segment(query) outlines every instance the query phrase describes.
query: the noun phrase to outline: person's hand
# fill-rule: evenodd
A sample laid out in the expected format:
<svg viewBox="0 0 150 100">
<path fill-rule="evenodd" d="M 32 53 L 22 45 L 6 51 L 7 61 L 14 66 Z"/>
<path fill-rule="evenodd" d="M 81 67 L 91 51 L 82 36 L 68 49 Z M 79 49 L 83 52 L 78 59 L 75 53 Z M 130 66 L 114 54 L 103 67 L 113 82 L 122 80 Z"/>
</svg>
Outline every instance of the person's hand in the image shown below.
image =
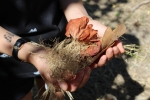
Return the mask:
<svg viewBox="0 0 150 100">
<path fill-rule="evenodd" d="M 117 57 L 121 54 L 124 53 L 124 49 L 122 45 L 121 41 L 118 40 L 114 46 L 107 49 L 105 54 L 99 57 L 98 61 L 96 61 L 91 65 L 87 67 L 86 67 L 78 73 L 76 78 L 73 80 L 67 82 L 67 84 L 65 83 L 67 87 L 68 88 L 63 89 L 65 90 L 72 91 L 78 90 L 76 89 L 83 87 L 88 80 L 90 76 L 90 74 L 93 68 L 101 67 L 109 60 L 113 57 Z"/>
<path fill-rule="evenodd" d="M 77 73 L 75 79 L 65 82 L 66 81 L 61 81 L 59 82 L 51 77 L 50 76 L 51 71 L 48 66 L 47 60 L 43 57 L 47 55 L 47 52 L 43 49 L 38 49 L 40 50 L 36 51 L 36 54 L 34 54 L 30 55 L 30 60 L 29 58 L 30 63 L 31 63 L 37 68 L 40 73 L 41 76 L 45 82 L 48 86 L 51 84 L 52 84 L 57 87 L 58 90 L 56 90 L 56 95 L 61 98 L 63 97 L 63 94 L 59 91 L 59 87 L 60 88 L 65 91 L 69 91 L 72 92 L 79 88 L 80 88 L 86 83 L 90 76 L 91 70 L 91 68 L 89 67 L 87 67 Z"/>
<path fill-rule="evenodd" d="M 87 67 L 86 67 L 82 70 L 78 72 L 76 78 L 73 80 L 65 82 L 61 82 L 60 85 L 62 89 L 66 91 L 70 91 L 72 92 L 78 89 L 79 88 L 83 87 L 88 80 L 90 76 L 90 74 L 93 68 L 95 68 L 103 66 L 107 61 L 113 57 L 117 57 L 121 54 L 124 53 L 124 49 L 122 45 L 121 41 L 118 40 L 114 46 L 107 49 L 105 54 L 99 57 L 98 61 L 96 61 L 91 65 Z"/>
<path fill-rule="evenodd" d="M 124 53 L 124 49 L 121 41 L 120 40 L 116 41 L 116 42 L 114 46 L 107 49 L 105 54 L 101 56 L 100 57 L 100 58 L 91 65 L 91 68 L 95 68 L 103 66 L 104 64 L 112 58 L 114 57 L 118 57 L 120 55 Z M 103 37 L 103 33 L 104 35 L 106 28 L 107 30 L 107 27 L 103 25 L 99 22 L 95 20 L 90 19 L 89 24 L 92 24 L 93 25 L 93 29 L 98 30 L 98 35 L 99 37 Z"/>
<path fill-rule="evenodd" d="M 108 62 L 111 58 L 115 57 L 116 58 L 120 55 L 124 53 L 124 49 L 122 45 L 122 42 L 118 40 L 117 42 L 116 40 L 116 43 L 113 47 L 109 47 L 106 51 L 104 55 L 103 53 L 103 55 L 98 58 L 100 59 L 98 59 L 91 65 L 91 69 L 99 67 L 101 67 L 105 64 L 107 63 L 107 60 Z"/>
<path fill-rule="evenodd" d="M 72 80 L 68 82 L 68 88 L 65 88 L 67 89 L 65 90 L 74 91 L 79 88 L 83 87 L 88 80 L 90 76 L 90 74 L 93 68 L 101 67 L 108 61 L 112 58 L 114 57 L 118 57 L 120 55 L 124 53 L 124 49 L 121 41 L 120 40 L 116 41 L 116 42 L 113 47 L 108 48 L 105 53 L 106 54 L 101 55 L 93 64 L 87 67 L 83 70 L 78 73 L 76 79 Z M 107 27 L 98 22 L 98 21 L 93 20 L 89 22 L 89 24 L 93 24 L 93 28 L 99 31 L 98 32 L 99 37 L 102 37 Z"/>
<path fill-rule="evenodd" d="M 114 57 L 118 57 L 120 54 L 124 53 L 124 49 L 122 45 L 121 41 L 118 40 L 114 46 L 107 49 L 105 54 L 99 57 L 98 61 L 96 61 L 91 65 L 85 68 L 78 73 L 76 78 L 73 80 L 67 82 L 67 84 L 65 83 L 67 87 L 67 88 L 63 89 L 65 90 L 72 91 L 78 90 L 76 89 L 83 87 L 88 80 L 90 76 L 90 74 L 93 68 L 101 67 L 105 64 L 106 64 L 107 61 Z"/>
<path fill-rule="evenodd" d="M 86 82 L 87 81 L 89 77 L 91 72 L 91 68 L 90 67 L 86 67 L 82 70 L 77 73 L 75 79 L 71 80 L 64 82 L 66 81 L 59 81 L 59 82 L 54 79 L 50 77 L 50 69 L 48 69 L 48 67 L 46 59 L 45 59 L 38 57 L 36 61 L 37 61 L 37 65 L 36 66 L 38 69 L 40 73 L 40 74 L 46 83 L 47 85 L 52 84 L 54 84 L 62 89 L 62 90 L 67 91 L 73 92 L 74 91 L 78 88 L 82 87 Z"/>
<path fill-rule="evenodd" d="M 113 57 L 117 57 L 119 55 L 124 52 L 124 49 L 121 42 L 119 40 L 114 46 L 107 49 L 105 54 L 101 56 L 100 57 L 97 62 L 96 60 L 91 66 L 86 67 L 82 70 L 77 73 L 75 79 L 68 81 L 64 82 L 66 81 L 61 81 L 59 82 L 54 79 L 50 77 L 50 69 L 48 69 L 48 65 L 46 64 L 48 64 L 46 59 L 43 59 L 43 57 L 47 55 L 47 54 L 48 53 L 43 50 L 39 50 L 36 54 L 35 56 L 34 54 L 30 57 L 33 59 L 32 63 L 39 71 L 42 77 L 46 83 L 47 85 L 52 84 L 53 84 L 57 87 L 60 88 L 65 91 L 69 91 L 72 92 L 78 89 L 79 88 L 83 87 L 84 85 L 88 80 L 90 76 L 91 70 L 92 68 L 96 68 L 100 66 L 103 66 L 107 61 Z M 93 28 L 98 30 L 99 34 L 97 34 L 101 37 L 102 37 L 104 32 L 105 32 L 106 28 L 107 27 L 103 25 L 98 22 L 93 20 L 94 21 L 90 21 L 91 24 L 93 24 Z M 58 92 L 55 93 L 60 97 L 62 97 L 62 93 L 59 92 L 59 89 Z"/>
</svg>

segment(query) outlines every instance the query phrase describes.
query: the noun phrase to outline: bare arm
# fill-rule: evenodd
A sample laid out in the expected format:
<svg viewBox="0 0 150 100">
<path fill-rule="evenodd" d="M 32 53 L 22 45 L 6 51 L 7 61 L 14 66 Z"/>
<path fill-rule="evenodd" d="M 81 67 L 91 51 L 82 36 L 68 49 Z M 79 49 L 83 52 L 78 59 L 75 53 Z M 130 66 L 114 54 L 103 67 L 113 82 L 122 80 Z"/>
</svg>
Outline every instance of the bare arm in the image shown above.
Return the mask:
<svg viewBox="0 0 150 100">
<path fill-rule="evenodd" d="M 84 7 L 82 3 L 82 0 L 59 0 L 60 2 L 60 4 L 63 10 L 68 21 L 71 19 L 80 18 L 78 17 L 86 16 L 90 18 L 90 17 Z"/>
<path fill-rule="evenodd" d="M 100 38 L 102 36 L 106 29 L 106 26 L 105 26 L 99 22 L 95 20 L 92 19 L 88 14 L 86 10 L 83 5 L 82 0 L 59 0 L 61 6 L 68 21 L 71 19 L 79 18 L 83 16 L 85 16 L 89 17 L 90 21 L 89 19 L 89 24 L 93 24 L 93 28 L 97 30 L 98 30 Z"/>
<path fill-rule="evenodd" d="M 12 56 L 13 47 L 15 43 L 20 37 L 5 29 L 4 28 L 0 27 L 0 53 L 2 53 L 6 54 L 10 56 Z M 29 62 L 33 64 L 33 60 L 31 55 L 30 57 L 30 53 L 33 52 L 40 50 L 38 49 L 40 48 L 36 46 L 31 43 L 28 42 L 28 43 L 23 44 L 22 48 L 18 51 L 18 58 L 24 61 L 25 61 Z"/>
<path fill-rule="evenodd" d="M 3 53 L 7 54 L 11 56 L 12 56 L 13 45 L 14 45 L 16 40 L 20 38 L 21 37 L 19 37 L 12 33 L 8 31 L 1 27 L 0 28 L 0 52 Z"/>
</svg>

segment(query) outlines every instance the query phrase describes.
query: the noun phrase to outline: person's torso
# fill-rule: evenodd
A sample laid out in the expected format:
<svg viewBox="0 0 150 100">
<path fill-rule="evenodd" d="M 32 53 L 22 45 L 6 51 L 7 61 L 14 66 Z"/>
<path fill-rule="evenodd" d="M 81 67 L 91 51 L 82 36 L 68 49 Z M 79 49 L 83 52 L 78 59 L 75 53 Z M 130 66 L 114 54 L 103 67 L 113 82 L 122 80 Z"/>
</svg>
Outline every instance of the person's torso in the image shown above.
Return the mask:
<svg viewBox="0 0 150 100">
<path fill-rule="evenodd" d="M 0 14 L 1 12 L 0 21 L 0 26 L 1 26 L 14 33 L 20 36 L 31 36 L 45 32 L 51 30 L 49 29 L 53 30 L 55 25 L 57 26 L 59 23 L 62 17 L 62 13 L 59 6 L 58 0 L 0 0 Z"/>
<path fill-rule="evenodd" d="M 27 37 L 31 40 L 35 42 L 41 42 L 38 40 L 43 39 L 44 41 L 45 42 L 50 42 L 50 39 L 58 37 L 62 37 L 65 31 L 66 20 L 59 6 L 58 0 L 0 0 L 0 14 L 1 12 L 0 19 L 0 26 L 4 27 L 4 28 L 13 33 L 22 37 Z M 1 54 L 0 57 L 0 76 L 2 75 L 8 77 L 11 75 L 19 75 L 22 77 L 26 75 L 30 75 L 30 73 L 32 77 L 33 71 L 36 71 L 35 67 L 29 64 L 15 61 L 13 58 L 8 56 L 9 55 Z"/>
</svg>

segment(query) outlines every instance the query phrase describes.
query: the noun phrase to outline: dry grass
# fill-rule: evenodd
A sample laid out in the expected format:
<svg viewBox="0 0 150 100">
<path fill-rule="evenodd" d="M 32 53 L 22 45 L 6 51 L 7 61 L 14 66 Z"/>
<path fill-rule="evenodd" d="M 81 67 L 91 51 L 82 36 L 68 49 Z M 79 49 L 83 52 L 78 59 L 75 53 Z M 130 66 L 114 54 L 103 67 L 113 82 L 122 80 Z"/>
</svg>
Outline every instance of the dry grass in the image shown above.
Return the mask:
<svg viewBox="0 0 150 100">
<path fill-rule="evenodd" d="M 144 0 L 84 0 L 84 3 L 87 10 L 90 15 L 95 19 L 99 21 L 104 24 L 113 28 L 114 27 L 119 23 L 124 22 L 127 27 L 127 31 L 126 33 L 121 39 L 123 42 L 126 52 L 124 55 L 118 58 L 114 58 L 111 60 L 104 66 L 100 68 L 96 69 L 94 69 L 89 80 L 84 87 L 72 93 L 75 100 L 150 100 L 150 49 L 149 45 L 150 41 L 149 36 L 150 38 L 150 4 L 146 4 L 141 6 L 138 8 L 133 12 L 132 13 L 133 8 L 143 1 Z M 66 100 L 68 100 L 68 97 L 66 97 Z"/>
</svg>

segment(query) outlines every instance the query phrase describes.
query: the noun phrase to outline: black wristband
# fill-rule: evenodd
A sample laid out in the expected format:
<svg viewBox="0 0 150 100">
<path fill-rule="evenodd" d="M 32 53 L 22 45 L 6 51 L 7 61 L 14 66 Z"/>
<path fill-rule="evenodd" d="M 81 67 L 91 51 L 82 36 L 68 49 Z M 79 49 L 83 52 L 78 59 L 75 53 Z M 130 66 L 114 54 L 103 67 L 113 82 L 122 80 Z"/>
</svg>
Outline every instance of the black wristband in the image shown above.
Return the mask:
<svg viewBox="0 0 150 100">
<path fill-rule="evenodd" d="M 21 38 L 17 40 L 13 47 L 12 55 L 16 60 L 21 61 L 18 57 L 18 52 L 20 48 L 24 43 L 29 42 L 31 41 L 27 38 Z"/>
</svg>

